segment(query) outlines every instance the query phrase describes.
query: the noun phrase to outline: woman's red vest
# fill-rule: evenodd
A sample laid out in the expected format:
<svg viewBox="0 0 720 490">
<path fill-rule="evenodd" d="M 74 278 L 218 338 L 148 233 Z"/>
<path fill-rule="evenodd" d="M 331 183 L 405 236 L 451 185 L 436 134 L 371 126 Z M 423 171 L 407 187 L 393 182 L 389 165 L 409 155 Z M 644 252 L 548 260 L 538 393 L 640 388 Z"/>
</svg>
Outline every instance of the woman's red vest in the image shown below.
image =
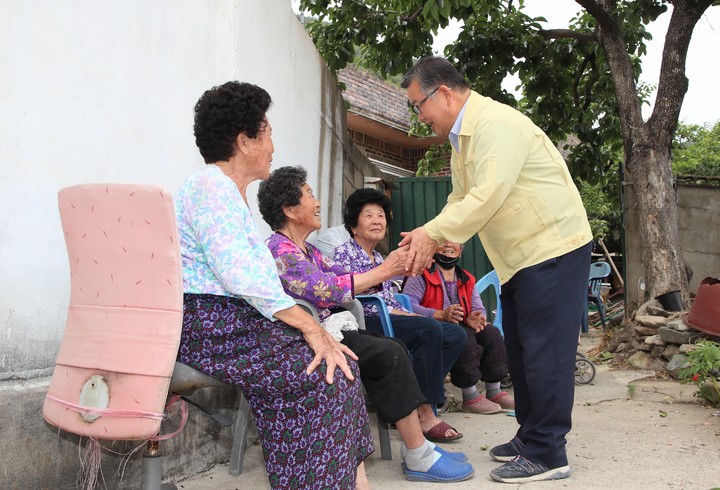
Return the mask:
<svg viewBox="0 0 720 490">
<path fill-rule="evenodd" d="M 443 302 L 444 298 L 442 285 L 443 279 L 437 265 L 433 264 L 430 268 L 423 271 L 426 287 L 424 295 L 420 303 L 421 306 L 438 310 L 443 310 Z M 460 303 L 463 308 L 464 314 L 463 322 L 465 321 L 468 315 L 472 310 L 472 294 L 476 281 L 473 275 L 460 267 L 456 266 L 455 269 L 458 285 L 457 286 Z"/>
</svg>

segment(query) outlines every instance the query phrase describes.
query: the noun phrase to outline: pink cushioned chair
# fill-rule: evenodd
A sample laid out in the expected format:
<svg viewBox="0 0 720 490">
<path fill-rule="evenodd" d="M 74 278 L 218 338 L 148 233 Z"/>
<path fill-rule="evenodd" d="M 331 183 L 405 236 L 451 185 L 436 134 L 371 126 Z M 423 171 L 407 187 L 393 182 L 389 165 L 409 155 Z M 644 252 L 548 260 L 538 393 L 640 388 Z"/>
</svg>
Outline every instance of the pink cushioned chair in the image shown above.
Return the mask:
<svg viewBox="0 0 720 490">
<path fill-rule="evenodd" d="M 149 440 L 143 460 L 143 489 L 174 488 L 173 484 L 160 485 L 161 467 L 156 436 L 159 431 L 169 393 L 189 393 L 200 387 L 226 385 L 189 367 L 176 362 L 181 332 L 183 295 L 180 257 L 174 209 L 171 196 L 166 190 L 153 186 L 122 184 L 91 184 L 64 188 L 59 193 L 59 208 L 70 264 L 71 283 L 67 322 L 42 414 L 49 423 L 67 431 L 99 440 Z M 230 468 L 231 475 L 242 472 L 242 461 L 249 418 L 247 402 L 242 397 L 236 424 Z"/>
</svg>

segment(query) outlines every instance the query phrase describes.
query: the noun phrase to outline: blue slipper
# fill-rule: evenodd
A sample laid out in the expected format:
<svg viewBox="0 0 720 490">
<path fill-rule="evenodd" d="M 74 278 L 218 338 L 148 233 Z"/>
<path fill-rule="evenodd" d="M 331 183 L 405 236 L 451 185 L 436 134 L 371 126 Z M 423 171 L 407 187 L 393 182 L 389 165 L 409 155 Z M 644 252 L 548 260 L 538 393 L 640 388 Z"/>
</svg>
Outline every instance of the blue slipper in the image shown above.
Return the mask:
<svg viewBox="0 0 720 490">
<path fill-rule="evenodd" d="M 461 452 L 450 452 L 442 449 L 437 443 L 433 449 L 442 455 L 446 456 L 455 461 L 461 463 L 467 463 L 468 459 L 465 453 Z"/>
<path fill-rule="evenodd" d="M 471 478 L 474 474 L 474 469 L 471 464 L 457 462 L 444 455 L 442 455 L 426 472 L 414 471 L 408 469 L 405 463 L 401 465 L 404 473 L 407 480 L 412 481 L 435 482 L 443 482 L 447 483 L 464 481 Z"/>
</svg>

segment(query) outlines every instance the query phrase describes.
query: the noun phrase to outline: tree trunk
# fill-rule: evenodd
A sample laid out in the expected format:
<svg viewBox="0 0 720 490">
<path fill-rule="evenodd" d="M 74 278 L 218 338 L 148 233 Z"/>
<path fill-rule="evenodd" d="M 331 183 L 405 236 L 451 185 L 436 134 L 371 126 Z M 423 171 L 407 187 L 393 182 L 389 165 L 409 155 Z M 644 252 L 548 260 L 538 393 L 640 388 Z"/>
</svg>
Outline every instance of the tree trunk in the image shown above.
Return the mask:
<svg viewBox="0 0 720 490">
<path fill-rule="evenodd" d="M 633 185 L 639 213 L 643 264 L 645 268 L 646 296 L 655 297 L 673 291 L 680 291 L 684 302 L 689 299 L 688 282 L 680 247 L 676 200 L 671 171 L 671 145 L 688 82 L 685 76 L 685 65 L 687 51 L 694 27 L 704 11 L 711 5 L 713 0 L 675 0 L 666 38 L 660 81 L 653 115 L 647 123 L 643 122 L 631 58 L 614 14 L 616 6 L 615 0 L 577 0 L 597 22 L 599 40 L 607 56 L 617 97 L 625 150 L 625 174 Z"/>
<path fill-rule="evenodd" d="M 688 298 L 688 283 L 680 250 L 679 229 L 677 218 L 676 193 L 673 185 L 669 151 L 663 151 L 643 141 L 651 142 L 651 135 L 646 125 L 638 129 L 629 160 L 632 164 L 627 166 L 628 177 L 633 184 L 640 220 L 640 235 L 642 246 L 642 260 L 645 270 L 646 293 L 651 298 L 673 291 L 680 291 L 685 302 Z"/>
</svg>

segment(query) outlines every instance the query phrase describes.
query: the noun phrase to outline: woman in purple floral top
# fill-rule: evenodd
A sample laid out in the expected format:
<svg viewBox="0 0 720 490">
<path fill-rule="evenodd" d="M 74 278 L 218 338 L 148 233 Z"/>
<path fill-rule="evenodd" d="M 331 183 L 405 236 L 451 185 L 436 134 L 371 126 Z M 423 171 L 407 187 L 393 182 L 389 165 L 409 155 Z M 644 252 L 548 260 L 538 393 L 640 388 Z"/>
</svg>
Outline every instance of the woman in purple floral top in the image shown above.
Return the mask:
<svg viewBox="0 0 720 490">
<path fill-rule="evenodd" d="M 404 342 L 413 355 L 413 367 L 420 386 L 430 404 L 442 404 L 445 398 L 444 389 L 444 379 L 465 346 L 467 335 L 459 325 L 440 322 L 433 319 L 416 315 L 406 310 L 395 300 L 388 279 L 381 284 L 361 291 L 362 294 L 375 294 L 384 299 L 388 306 L 391 321 L 396 337 Z M 356 273 L 365 273 L 384 266 L 383 258 L 374 248 L 384 238 L 391 216 L 391 206 L 389 198 L 377 190 L 364 188 L 356 191 L 347 198 L 344 211 L 344 224 L 353 239 L 337 247 L 334 252 L 334 260 L 346 269 Z M 418 410 L 425 434 L 433 440 L 452 440 L 458 438 L 460 434 L 446 423 L 438 420 L 428 404 Z M 378 328 L 380 321 L 375 311 L 366 311 L 366 325 L 370 328 Z"/>
<path fill-rule="evenodd" d="M 307 173 L 302 167 L 285 167 L 275 170 L 267 180 L 261 183 L 258 195 L 259 208 L 265 220 L 275 232 L 266 241 L 275 260 L 283 287 L 292 296 L 309 301 L 317 308 L 323 324 L 330 324 L 331 308 L 352 301 L 355 291 L 363 290 L 397 273 L 403 262 L 401 253 L 395 251 L 383 266 L 367 272 L 356 274 L 347 272 L 306 241 L 308 235 L 321 228 L 320 205 L 306 181 Z M 403 470 L 407 479 L 414 481 L 452 482 L 466 480 L 475 473 L 463 453 L 448 453 L 426 440 L 423 434 L 417 410 L 426 401 L 416 379 L 404 345 L 401 341 L 364 330 L 344 329 L 339 333 L 342 342 L 357 354 L 361 377 L 367 393 L 382 420 L 396 425 L 403 441 L 401 448 L 405 462 Z"/>
</svg>

